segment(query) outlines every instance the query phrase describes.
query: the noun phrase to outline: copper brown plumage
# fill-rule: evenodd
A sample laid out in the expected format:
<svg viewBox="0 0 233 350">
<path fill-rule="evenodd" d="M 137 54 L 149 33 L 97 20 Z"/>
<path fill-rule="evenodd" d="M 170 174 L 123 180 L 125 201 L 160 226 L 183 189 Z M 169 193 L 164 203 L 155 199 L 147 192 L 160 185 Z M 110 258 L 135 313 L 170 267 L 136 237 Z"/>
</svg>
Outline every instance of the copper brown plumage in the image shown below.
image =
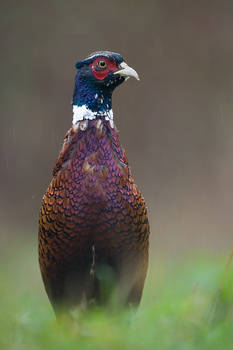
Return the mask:
<svg viewBox="0 0 233 350">
<path fill-rule="evenodd" d="M 64 143 L 53 172 L 53 178 L 47 191 L 44 196 L 40 213 L 39 230 L 39 259 L 42 276 L 48 296 L 55 310 L 68 309 L 75 305 L 79 305 L 84 298 L 88 302 L 95 300 L 98 303 L 104 303 L 109 301 L 108 296 L 102 292 L 103 277 L 111 279 L 113 290 L 117 296 L 118 303 L 124 304 L 139 304 L 141 297 L 148 266 L 148 248 L 149 228 L 146 205 L 132 177 L 125 153 L 120 144 L 116 127 L 105 110 L 97 107 L 91 109 L 90 105 L 86 103 L 95 117 L 87 119 L 79 117 L 65 136 Z M 89 62 L 83 61 L 83 66 L 91 67 L 93 60 L 109 60 L 118 68 L 112 71 L 103 79 L 105 85 L 109 82 L 108 77 L 114 81 L 116 86 L 125 80 L 124 71 L 121 75 L 122 62 L 116 54 L 100 52 L 94 54 Z M 79 105 L 74 94 L 73 106 Z M 104 92 L 101 97 L 102 101 L 106 100 Z M 82 94 L 78 90 L 77 99 Z M 88 92 L 92 97 L 91 87 Z M 111 101 L 107 98 L 108 106 Z M 94 88 L 95 98 L 97 93 Z"/>
</svg>

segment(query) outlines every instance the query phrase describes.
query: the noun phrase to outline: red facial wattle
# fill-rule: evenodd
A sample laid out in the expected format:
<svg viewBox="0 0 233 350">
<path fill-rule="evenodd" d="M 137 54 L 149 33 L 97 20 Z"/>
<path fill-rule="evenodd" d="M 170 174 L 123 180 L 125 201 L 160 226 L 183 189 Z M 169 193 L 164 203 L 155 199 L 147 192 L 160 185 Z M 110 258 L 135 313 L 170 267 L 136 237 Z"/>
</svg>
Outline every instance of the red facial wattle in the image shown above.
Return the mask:
<svg viewBox="0 0 233 350">
<path fill-rule="evenodd" d="M 95 59 L 95 61 L 90 64 L 90 67 L 95 78 L 99 80 L 104 80 L 111 71 L 113 71 L 113 72 L 118 70 L 118 68 L 115 62 L 105 57 L 99 57 Z M 106 67 L 103 69 L 102 69 L 98 66 L 98 62 L 100 61 L 105 61 L 106 63 Z"/>
</svg>

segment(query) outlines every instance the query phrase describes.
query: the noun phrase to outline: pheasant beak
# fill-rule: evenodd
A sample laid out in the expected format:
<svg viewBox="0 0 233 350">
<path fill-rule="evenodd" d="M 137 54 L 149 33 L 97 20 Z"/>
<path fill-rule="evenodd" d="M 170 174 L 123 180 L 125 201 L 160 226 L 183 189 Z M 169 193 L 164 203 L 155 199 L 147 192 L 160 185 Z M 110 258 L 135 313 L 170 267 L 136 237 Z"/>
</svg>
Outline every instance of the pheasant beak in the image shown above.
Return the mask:
<svg viewBox="0 0 233 350">
<path fill-rule="evenodd" d="M 114 74 L 118 74 L 127 78 L 132 77 L 133 77 L 138 80 L 140 80 L 138 75 L 136 71 L 132 68 L 128 66 L 125 62 L 122 62 L 119 66 L 121 67 L 119 68 L 123 68 L 119 70 L 114 72 Z"/>
</svg>

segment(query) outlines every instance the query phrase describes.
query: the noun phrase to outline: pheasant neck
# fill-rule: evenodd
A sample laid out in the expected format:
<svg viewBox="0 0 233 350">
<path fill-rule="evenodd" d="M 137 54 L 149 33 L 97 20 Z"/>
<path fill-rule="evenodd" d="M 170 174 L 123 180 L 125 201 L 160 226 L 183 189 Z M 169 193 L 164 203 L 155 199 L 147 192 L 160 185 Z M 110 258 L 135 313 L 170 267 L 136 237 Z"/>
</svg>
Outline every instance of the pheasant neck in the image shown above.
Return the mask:
<svg viewBox="0 0 233 350">
<path fill-rule="evenodd" d="M 96 84 L 91 80 L 87 80 L 85 76 L 82 75 L 81 71 L 78 71 L 75 80 L 75 84 L 73 96 L 73 123 L 75 123 L 84 120 L 90 120 L 95 119 L 99 116 L 104 117 L 108 120 L 113 119 L 112 106 L 112 96 L 113 88 L 109 86 L 100 86 Z"/>
</svg>

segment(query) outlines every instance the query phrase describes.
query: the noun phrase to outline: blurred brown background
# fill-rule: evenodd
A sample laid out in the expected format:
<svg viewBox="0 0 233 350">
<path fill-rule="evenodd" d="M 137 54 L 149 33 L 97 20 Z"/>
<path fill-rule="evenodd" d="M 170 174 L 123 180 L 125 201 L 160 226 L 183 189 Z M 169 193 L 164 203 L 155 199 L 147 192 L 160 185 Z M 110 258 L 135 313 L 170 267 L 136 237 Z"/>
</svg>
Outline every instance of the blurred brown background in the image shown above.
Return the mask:
<svg viewBox="0 0 233 350">
<path fill-rule="evenodd" d="M 114 104 L 115 120 L 119 130 L 121 141 L 127 152 L 134 176 L 146 199 L 150 213 L 152 245 L 155 253 L 177 254 L 191 250 L 228 252 L 233 241 L 233 151 L 233 2 L 229 0 L 215 1 L 180 0 L 134 1 L 31 1 L 0 1 L 1 71 L 0 107 L 1 111 L 0 142 L 0 242 L 2 249 L 11 238 L 31 237 L 36 240 L 38 215 L 41 199 L 51 178 L 51 173 L 64 135 L 71 124 L 72 116 L 71 102 L 75 72 L 74 63 L 94 50 L 107 49 L 121 53 L 128 63 L 137 70 L 141 78 L 140 84 L 132 79 L 114 93 Z"/>
</svg>

